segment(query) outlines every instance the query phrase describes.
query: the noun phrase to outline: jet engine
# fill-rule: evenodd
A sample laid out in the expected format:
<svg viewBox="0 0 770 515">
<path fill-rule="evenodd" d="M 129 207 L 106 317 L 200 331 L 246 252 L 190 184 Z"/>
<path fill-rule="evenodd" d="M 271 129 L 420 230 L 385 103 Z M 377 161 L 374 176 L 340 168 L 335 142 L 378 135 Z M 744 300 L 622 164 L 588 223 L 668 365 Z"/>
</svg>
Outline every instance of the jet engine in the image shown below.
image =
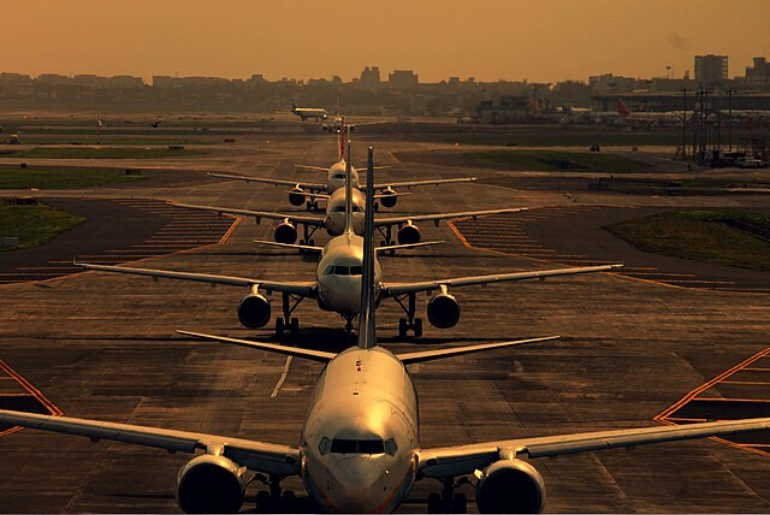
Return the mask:
<svg viewBox="0 0 770 515">
<path fill-rule="evenodd" d="M 285 221 L 276 226 L 274 233 L 274 240 L 279 243 L 292 244 L 296 242 L 298 233 L 296 226 L 291 223 L 287 221 Z"/>
<path fill-rule="evenodd" d="M 421 233 L 419 227 L 410 222 L 400 227 L 398 231 L 397 238 L 399 244 L 415 244 L 421 242 Z"/>
<path fill-rule="evenodd" d="M 380 202 L 383 207 L 390 208 L 394 207 L 397 203 L 398 197 L 395 191 L 391 188 L 387 188 L 382 191 L 380 197 Z"/>
<path fill-rule="evenodd" d="M 427 308 L 427 314 L 429 322 L 435 327 L 443 329 L 454 327 L 460 321 L 461 310 L 456 298 L 448 293 L 443 292 L 434 296 L 429 300 Z"/>
<path fill-rule="evenodd" d="M 271 306 L 268 300 L 264 295 L 257 293 L 250 293 L 241 299 L 238 305 L 237 311 L 238 319 L 243 326 L 252 329 L 256 329 L 265 326 L 269 321 L 271 317 Z"/>
<path fill-rule="evenodd" d="M 244 474 L 246 470 L 224 456 L 207 454 L 196 457 L 185 465 L 179 472 L 176 497 L 178 505 L 185 513 L 237 513 L 243 505 L 245 492 L 245 481 Z"/>
<path fill-rule="evenodd" d="M 476 502 L 481 513 L 541 513 L 545 503 L 545 487 L 542 477 L 534 467 L 526 462 L 514 459 L 497 461 L 482 471 L 476 489 Z"/>
<path fill-rule="evenodd" d="M 297 207 L 302 206 L 305 202 L 306 198 L 304 194 L 304 190 L 298 187 L 294 187 L 289 193 L 289 201 L 293 206 Z"/>
</svg>

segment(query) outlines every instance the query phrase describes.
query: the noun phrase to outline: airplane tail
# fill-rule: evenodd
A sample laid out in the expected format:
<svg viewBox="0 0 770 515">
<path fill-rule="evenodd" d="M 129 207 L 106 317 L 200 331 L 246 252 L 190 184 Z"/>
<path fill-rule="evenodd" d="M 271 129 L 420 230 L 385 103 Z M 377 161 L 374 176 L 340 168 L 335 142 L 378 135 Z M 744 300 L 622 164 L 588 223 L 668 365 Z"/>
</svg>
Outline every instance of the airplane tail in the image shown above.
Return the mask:
<svg viewBox="0 0 770 515">
<path fill-rule="evenodd" d="M 348 159 L 345 164 L 345 233 L 349 235 L 354 234 L 354 219 L 352 207 L 352 174 L 350 156 L 351 151 L 350 147 L 350 143 L 348 140 Z"/>
<path fill-rule="evenodd" d="M 376 347 L 375 320 L 375 312 L 376 304 L 374 279 L 375 281 L 374 214 L 374 191 L 373 148 L 369 147 L 368 153 L 365 212 L 363 266 L 361 294 L 361 307 L 358 346 L 364 349 Z"/>
<path fill-rule="evenodd" d="M 340 128 L 338 136 L 338 146 L 339 144 L 338 153 L 338 160 L 341 161 L 346 158 L 345 153 L 345 144 L 346 132 L 345 128 L 344 117 L 341 117 Z"/>
<path fill-rule="evenodd" d="M 620 97 L 617 101 L 617 110 L 620 116 L 624 118 L 628 117 L 630 114 L 630 112 L 627 107 L 625 103 Z"/>
</svg>

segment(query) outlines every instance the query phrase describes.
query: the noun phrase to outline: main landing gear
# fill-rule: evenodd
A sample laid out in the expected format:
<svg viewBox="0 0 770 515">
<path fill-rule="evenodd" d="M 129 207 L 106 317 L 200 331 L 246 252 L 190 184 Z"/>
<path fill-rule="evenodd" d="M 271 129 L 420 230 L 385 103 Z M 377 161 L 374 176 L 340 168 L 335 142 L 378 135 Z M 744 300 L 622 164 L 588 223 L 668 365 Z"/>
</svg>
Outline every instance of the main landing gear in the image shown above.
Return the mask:
<svg viewBox="0 0 770 515">
<path fill-rule="evenodd" d="M 454 478 L 447 478 L 442 480 L 443 486 L 441 494 L 435 492 L 428 494 L 427 505 L 427 513 L 432 514 L 446 513 L 453 514 L 463 514 L 467 513 L 467 496 L 463 493 L 454 493 L 455 489 L 465 484 L 470 484 L 470 481 L 464 477 L 455 483 Z"/>
<path fill-rule="evenodd" d="M 407 316 L 406 318 L 399 318 L 399 338 L 407 338 L 409 331 L 412 331 L 414 337 L 418 338 L 423 335 L 423 322 L 421 318 L 415 318 L 416 310 L 416 293 L 408 293 L 408 294 L 394 297 L 395 301 L 402 307 Z"/>
<path fill-rule="evenodd" d="M 289 490 L 283 492 L 280 485 L 281 477 L 274 475 L 266 476 L 262 474 L 258 474 L 251 480 L 260 482 L 270 489 L 257 491 L 256 500 L 256 513 L 294 513 L 296 510 L 296 496 L 294 492 Z"/>
<path fill-rule="evenodd" d="M 307 201 L 306 206 L 307 211 L 316 211 L 320 208 L 319 207 L 318 201 L 312 198 L 311 199 Z"/>
<path fill-rule="evenodd" d="M 291 316 L 298 306 L 304 299 L 304 297 L 292 295 L 289 293 L 284 292 L 282 295 L 282 303 L 283 317 L 276 319 L 275 327 L 276 335 L 280 337 L 288 330 L 292 336 L 296 335 L 299 330 L 299 323 L 298 318 L 292 318 Z"/>
<path fill-rule="evenodd" d="M 314 234 L 320 227 L 315 226 L 311 227 L 306 224 L 303 224 L 303 238 L 299 242 L 300 245 L 304 245 L 315 246 L 315 240 L 311 239 Z"/>
</svg>

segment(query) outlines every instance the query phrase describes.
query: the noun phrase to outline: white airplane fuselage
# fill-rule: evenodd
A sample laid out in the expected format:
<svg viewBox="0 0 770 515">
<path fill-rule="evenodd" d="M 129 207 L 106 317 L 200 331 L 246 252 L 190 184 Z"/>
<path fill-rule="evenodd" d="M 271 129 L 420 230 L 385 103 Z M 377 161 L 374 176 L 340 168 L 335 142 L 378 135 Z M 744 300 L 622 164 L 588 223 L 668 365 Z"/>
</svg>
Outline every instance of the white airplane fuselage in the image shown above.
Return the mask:
<svg viewBox="0 0 770 515">
<path fill-rule="evenodd" d="M 404 366 L 392 353 L 381 347 L 366 349 L 353 347 L 341 353 L 329 363 L 316 384 L 301 437 L 302 480 L 309 495 L 326 511 L 348 513 L 374 513 L 392 512 L 403 500 L 414 484 L 416 468 L 415 449 L 419 449 L 418 410 L 417 394 Z"/>
<path fill-rule="evenodd" d="M 327 178 L 327 192 L 330 194 L 340 189 L 344 189 L 345 185 L 346 162 L 344 158 L 330 166 Z M 351 166 L 351 174 L 352 188 L 356 189 L 360 189 L 359 180 L 359 174 L 355 168 L 356 167 Z"/>
<path fill-rule="evenodd" d="M 352 317 L 358 315 L 361 310 L 361 290 L 363 254 L 363 240 L 360 236 L 353 234 L 349 235 L 345 234 L 332 239 L 326 244 L 316 272 L 318 287 L 318 304 L 324 310 L 336 312 L 346 317 Z M 381 278 L 381 267 L 375 256 L 375 284 L 379 285 Z M 376 289 L 375 298 L 379 298 L 379 288 Z"/>
<path fill-rule="evenodd" d="M 344 187 L 341 187 L 332 193 L 326 205 L 326 217 L 325 224 L 327 232 L 330 236 L 341 236 L 346 230 L 345 214 L 346 196 Z M 353 228 L 355 233 L 359 235 L 363 234 L 364 222 L 365 196 L 359 189 L 355 188 L 351 190 L 351 207 L 353 211 Z"/>
</svg>

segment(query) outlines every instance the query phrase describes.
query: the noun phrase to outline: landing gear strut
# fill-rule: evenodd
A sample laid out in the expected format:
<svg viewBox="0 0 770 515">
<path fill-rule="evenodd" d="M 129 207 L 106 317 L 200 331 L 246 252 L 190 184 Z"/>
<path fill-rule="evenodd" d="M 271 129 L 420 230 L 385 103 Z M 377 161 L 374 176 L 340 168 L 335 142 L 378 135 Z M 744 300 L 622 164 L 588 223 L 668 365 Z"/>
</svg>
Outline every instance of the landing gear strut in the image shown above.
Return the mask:
<svg viewBox="0 0 770 515">
<path fill-rule="evenodd" d="M 292 335 L 296 335 L 299 330 L 299 322 L 297 318 L 290 317 L 305 297 L 300 296 L 295 296 L 285 292 L 282 295 L 283 318 L 276 318 L 275 330 L 278 337 L 283 336 L 287 328 Z M 292 299 L 295 303 L 291 303 Z"/>
<path fill-rule="evenodd" d="M 311 238 L 314 234 L 320 227 L 315 226 L 311 227 L 306 224 L 303 224 L 303 239 L 300 240 L 299 245 L 305 245 L 314 246 L 315 242 Z"/>
<path fill-rule="evenodd" d="M 463 493 L 454 493 L 454 490 L 464 484 L 470 484 L 467 478 L 463 478 L 459 481 L 455 483 L 454 478 L 447 478 L 442 480 L 443 485 L 441 494 L 434 492 L 428 495 L 428 505 L 427 509 L 428 513 L 439 513 L 462 514 L 467 513 L 467 496 Z"/>
<path fill-rule="evenodd" d="M 416 308 L 416 293 L 409 293 L 405 295 L 395 297 L 396 302 L 402 307 L 407 316 L 406 318 L 399 318 L 399 338 L 406 338 L 410 329 L 415 337 L 420 338 L 423 333 L 423 322 L 421 318 L 415 318 Z M 403 303 L 406 297 L 407 304 Z"/>
<path fill-rule="evenodd" d="M 317 210 L 319 209 L 319 205 L 317 200 L 311 198 L 311 199 L 307 201 L 306 206 L 307 211 L 312 211 Z"/>
<path fill-rule="evenodd" d="M 393 225 L 387 225 L 383 227 L 378 227 L 377 229 L 384 238 L 381 242 L 381 246 L 388 246 L 393 245 L 392 230 Z"/>
<path fill-rule="evenodd" d="M 282 491 L 280 484 L 281 478 L 277 475 L 271 474 L 269 478 L 259 473 L 252 481 L 258 481 L 267 486 L 269 490 L 261 490 L 257 492 L 256 499 L 256 509 L 257 513 L 292 513 L 296 497 L 294 491 Z"/>
</svg>

